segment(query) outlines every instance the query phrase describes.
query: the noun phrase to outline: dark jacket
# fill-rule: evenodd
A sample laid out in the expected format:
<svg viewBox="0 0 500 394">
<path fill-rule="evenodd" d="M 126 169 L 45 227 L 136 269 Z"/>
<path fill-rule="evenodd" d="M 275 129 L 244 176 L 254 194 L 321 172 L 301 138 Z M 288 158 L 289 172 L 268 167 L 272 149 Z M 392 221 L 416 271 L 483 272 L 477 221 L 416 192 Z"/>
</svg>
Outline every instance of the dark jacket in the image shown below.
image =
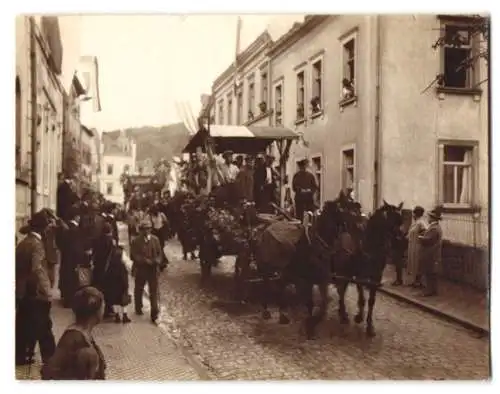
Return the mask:
<svg viewBox="0 0 500 394">
<path fill-rule="evenodd" d="M 316 180 L 313 174 L 307 171 L 300 170 L 294 175 L 292 183 L 292 188 L 295 194 L 295 200 L 312 200 L 313 197 L 318 188 L 316 182 Z"/>
<path fill-rule="evenodd" d="M 47 268 L 45 256 L 45 251 L 43 242 L 35 234 L 30 233 L 16 246 L 16 299 L 35 299 L 45 301 L 49 301 L 51 297 L 51 286 Z"/>
<path fill-rule="evenodd" d="M 240 171 L 236 177 L 235 183 L 238 191 L 238 195 L 240 199 L 245 199 L 248 201 L 254 201 L 254 171 L 250 167 L 244 166 Z"/>
<path fill-rule="evenodd" d="M 128 271 L 123 261 L 122 254 L 122 249 L 114 246 L 107 271 L 105 273 L 105 281 L 106 283 L 104 291 L 107 302 L 111 305 L 117 305 L 126 306 L 129 302 L 128 298 L 129 292 Z"/>
<path fill-rule="evenodd" d="M 137 267 L 145 265 L 155 265 L 160 266 L 163 261 L 163 254 L 159 240 L 156 236 L 152 235 L 149 241 L 146 241 L 145 237 L 140 235 L 134 239 L 131 246 L 131 259 Z"/>
</svg>

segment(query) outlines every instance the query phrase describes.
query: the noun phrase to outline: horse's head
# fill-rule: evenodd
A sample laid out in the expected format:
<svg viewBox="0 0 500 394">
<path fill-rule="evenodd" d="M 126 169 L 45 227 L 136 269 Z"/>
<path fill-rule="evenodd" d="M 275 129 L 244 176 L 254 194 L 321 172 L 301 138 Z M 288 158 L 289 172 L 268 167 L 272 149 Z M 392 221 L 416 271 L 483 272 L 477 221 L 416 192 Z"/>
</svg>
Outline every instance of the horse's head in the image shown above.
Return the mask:
<svg viewBox="0 0 500 394">
<path fill-rule="evenodd" d="M 370 219 L 370 221 L 372 224 L 372 230 L 379 233 L 379 235 L 384 234 L 392 238 L 396 236 L 400 233 L 400 229 L 403 223 L 403 218 L 402 214 L 403 202 L 402 202 L 397 206 L 387 203 L 384 199 L 382 206 L 377 209 L 374 213 Z"/>
<path fill-rule="evenodd" d="M 341 202 L 337 198 L 337 200 L 326 201 L 320 213 L 315 227 L 318 234 L 327 244 L 332 245 L 340 232 L 347 227 L 349 213 L 343 206 Z"/>
</svg>

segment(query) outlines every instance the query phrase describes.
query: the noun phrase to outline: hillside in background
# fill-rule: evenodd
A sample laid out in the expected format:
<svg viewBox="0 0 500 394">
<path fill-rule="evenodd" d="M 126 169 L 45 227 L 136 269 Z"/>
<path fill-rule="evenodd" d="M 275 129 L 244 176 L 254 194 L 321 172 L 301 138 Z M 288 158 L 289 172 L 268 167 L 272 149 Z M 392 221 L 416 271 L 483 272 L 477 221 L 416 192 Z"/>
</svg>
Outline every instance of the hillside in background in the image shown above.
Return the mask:
<svg viewBox="0 0 500 394">
<path fill-rule="evenodd" d="M 132 137 L 135 141 L 137 145 L 137 161 L 142 161 L 150 157 L 154 164 L 161 159 L 171 160 L 173 156 L 179 156 L 182 150 L 189 140 L 190 134 L 188 130 L 183 123 L 178 123 L 160 127 L 151 127 L 147 126 L 138 128 L 128 128 L 124 130 L 127 136 Z M 105 132 L 106 136 L 114 139 L 120 135 L 120 130 Z"/>
</svg>

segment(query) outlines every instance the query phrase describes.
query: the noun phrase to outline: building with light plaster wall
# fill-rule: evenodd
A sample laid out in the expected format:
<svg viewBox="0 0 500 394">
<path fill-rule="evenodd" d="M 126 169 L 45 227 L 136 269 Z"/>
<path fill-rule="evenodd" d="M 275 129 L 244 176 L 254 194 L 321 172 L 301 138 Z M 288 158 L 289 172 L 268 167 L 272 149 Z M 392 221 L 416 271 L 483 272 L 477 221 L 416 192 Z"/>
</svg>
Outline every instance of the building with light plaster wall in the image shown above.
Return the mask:
<svg viewBox="0 0 500 394">
<path fill-rule="evenodd" d="M 26 220 L 29 215 L 44 207 L 55 209 L 56 203 L 57 175 L 62 165 L 63 97 L 64 89 L 60 81 L 62 54 L 62 45 L 56 17 L 38 17 L 18 16 L 16 20 L 16 229 Z"/>
<path fill-rule="evenodd" d="M 294 176 L 297 161 L 305 157 L 310 159 L 313 171 L 321 185 L 321 201 L 335 198 L 342 188 L 352 187 L 365 210 L 370 211 L 385 200 L 395 204 L 403 201 L 409 209 L 418 204 L 430 209 L 439 204 L 445 206 L 445 218 L 442 223 L 447 238 L 458 242 L 480 246 L 488 243 L 488 110 L 487 83 L 476 86 L 488 76 L 484 63 L 469 71 L 457 72 L 458 65 L 452 61 L 463 55 L 448 47 L 433 52 L 432 46 L 446 26 L 464 26 L 468 19 L 463 17 L 446 18 L 435 15 L 334 15 L 328 16 L 308 16 L 272 44 L 267 54 L 269 66 L 271 125 L 283 125 L 297 131 L 303 139 L 292 146 L 287 172 L 289 177 Z M 233 108 L 229 115 L 216 104 L 230 95 L 235 67 L 230 65 L 224 77 L 219 77 L 214 84 L 217 123 L 234 124 L 238 116 L 237 107 L 233 98 Z M 422 92 L 438 75 L 445 74 L 447 82 Z M 240 61 L 239 75 L 246 72 Z"/>
<path fill-rule="evenodd" d="M 121 133 L 116 136 L 103 132 L 101 138 L 101 166 L 99 179 L 100 191 L 106 199 L 116 203 L 124 204 L 124 195 L 121 180 L 122 173 L 127 173 L 132 174 L 136 172 L 136 143 L 122 131 Z"/>
</svg>

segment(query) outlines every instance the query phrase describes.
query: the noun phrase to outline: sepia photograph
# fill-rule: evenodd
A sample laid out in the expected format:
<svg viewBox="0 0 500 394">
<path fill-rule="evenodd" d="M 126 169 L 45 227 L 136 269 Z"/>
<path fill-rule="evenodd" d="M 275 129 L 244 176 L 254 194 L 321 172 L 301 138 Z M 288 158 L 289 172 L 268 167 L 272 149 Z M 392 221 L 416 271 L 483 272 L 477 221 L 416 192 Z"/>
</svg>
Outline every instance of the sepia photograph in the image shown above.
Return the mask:
<svg viewBox="0 0 500 394">
<path fill-rule="evenodd" d="M 12 277 L 15 311 L 15 379 L 19 381 L 275 381 L 490 381 L 492 375 L 490 341 L 490 129 L 490 13 L 339 13 L 333 4 L 326 13 L 193 13 L 177 14 L 29 12 L 15 15 L 15 87 L 15 211 L 15 268 Z"/>
</svg>

